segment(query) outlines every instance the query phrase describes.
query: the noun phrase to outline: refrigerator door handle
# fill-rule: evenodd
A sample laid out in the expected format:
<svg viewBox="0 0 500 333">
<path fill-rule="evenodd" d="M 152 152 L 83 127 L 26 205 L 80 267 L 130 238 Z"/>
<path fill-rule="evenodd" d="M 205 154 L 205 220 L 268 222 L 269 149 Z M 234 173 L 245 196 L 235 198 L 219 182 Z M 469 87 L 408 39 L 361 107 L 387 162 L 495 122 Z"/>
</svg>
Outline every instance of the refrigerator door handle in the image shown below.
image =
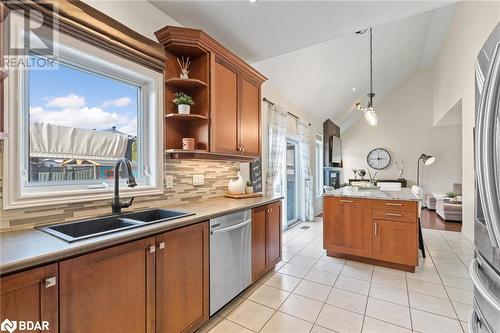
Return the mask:
<svg viewBox="0 0 500 333">
<path fill-rule="evenodd" d="M 482 328 L 489 333 L 493 333 L 493 332 L 486 322 L 485 323 L 484 317 L 476 303 L 474 301 L 474 307 L 469 316 L 468 324 L 469 332 L 472 333 L 478 333 L 478 326 Z"/>
<path fill-rule="evenodd" d="M 492 246 L 498 248 L 500 244 L 500 194 L 496 184 L 495 173 L 495 136 L 496 116 L 500 102 L 500 42 L 495 47 L 492 55 L 489 68 L 485 79 L 480 101 L 477 123 L 476 155 L 478 186 L 480 197 L 480 203 L 483 209 L 485 222 Z"/>
<path fill-rule="evenodd" d="M 496 309 L 496 311 L 500 312 L 500 302 L 497 298 L 488 288 L 483 281 L 480 276 L 479 270 L 480 268 L 491 269 L 487 263 L 480 264 L 478 260 L 479 257 L 474 259 L 471 263 L 469 268 L 471 277 L 476 290 L 480 293 L 489 304 Z"/>
<path fill-rule="evenodd" d="M 474 308 L 470 313 L 468 323 L 469 332 L 472 333 L 477 333 L 477 327 L 479 320 L 479 319 L 474 310 Z"/>
</svg>

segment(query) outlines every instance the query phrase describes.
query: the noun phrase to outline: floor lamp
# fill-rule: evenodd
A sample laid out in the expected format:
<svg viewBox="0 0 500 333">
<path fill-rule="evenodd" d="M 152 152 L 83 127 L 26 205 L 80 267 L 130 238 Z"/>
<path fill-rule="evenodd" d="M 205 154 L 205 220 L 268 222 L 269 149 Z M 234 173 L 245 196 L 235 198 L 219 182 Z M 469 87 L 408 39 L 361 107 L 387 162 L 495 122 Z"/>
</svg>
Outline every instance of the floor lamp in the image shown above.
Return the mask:
<svg viewBox="0 0 500 333">
<path fill-rule="evenodd" d="M 435 157 L 433 156 L 422 153 L 418 159 L 417 162 L 417 180 L 416 185 L 419 186 L 419 171 L 420 161 L 421 159 L 424 163 L 424 165 L 428 166 L 434 163 L 435 161 Z"/>
</svg>

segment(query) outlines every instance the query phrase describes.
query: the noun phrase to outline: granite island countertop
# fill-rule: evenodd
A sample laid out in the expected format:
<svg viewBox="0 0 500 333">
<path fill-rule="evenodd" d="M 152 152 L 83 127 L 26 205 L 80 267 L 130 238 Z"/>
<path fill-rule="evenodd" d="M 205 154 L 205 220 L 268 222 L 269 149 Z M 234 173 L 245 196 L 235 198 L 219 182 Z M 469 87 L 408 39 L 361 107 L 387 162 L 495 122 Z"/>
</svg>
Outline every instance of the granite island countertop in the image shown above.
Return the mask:
<svg viewBox="0 0 500 333">
<path fill-rule="evenodd" d="M 360 190 L 350 186 L 347 186 L 342 188 L 333 190 L 326 191 L 322 196 L 345 197 L 355 198 L 370 199 L 390 200 L 411 201 L 419 201 L 418 197 L 414 195 L 410 188 L 403 188 L 399 191 L 394 191 L 372 190 Z"/>
<path fill-rule="evenodd" d="M 245 199 L 218 198 L 177 205 L 154 207 L 159 208 L 181 210 L 195 213 L 195 215 L 185 217 L 164 222 L 154 223 L 136 228 L 69 243 L 34 228 L 12 231 L 0 232 L 0 274 L 3 275 L 46 264 L 55 262 L 115 245 L 120 244 L 154 235 L 173 229 L 205 221 L 215 217 L 268 204 L 284 198 L 280 196 L 264 196 Z"/>
</svg>

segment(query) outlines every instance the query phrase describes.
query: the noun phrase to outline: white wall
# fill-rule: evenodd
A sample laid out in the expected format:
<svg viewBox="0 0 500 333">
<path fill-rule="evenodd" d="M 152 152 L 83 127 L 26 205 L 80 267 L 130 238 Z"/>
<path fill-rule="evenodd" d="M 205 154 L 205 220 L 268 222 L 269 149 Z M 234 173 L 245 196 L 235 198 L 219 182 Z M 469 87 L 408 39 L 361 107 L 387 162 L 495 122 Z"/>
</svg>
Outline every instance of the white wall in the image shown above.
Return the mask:
<svg viewBox="0 0 500 333">
<path fill-rule="evenodd" d="M 473 238 L 474 195 L 473 136 L 473 130 L 475 119 L 475 86 L 474 65 L 475 59 L 480 49 L 491 32 L 500 20 L 500 2 L 496 1 L 484 2 L 472 2 L 466 1 L 458 4 L 454 17 L 434 68 L 434 97 L 433 101 L 434 111 L 434 123 L 438 123 L 443 116 L 461 99 L 462 107 L 462 147 L 463 152 L 462 161 L 463 169 L 462 173 L 463 193 L 463 231 L 467 237 Z"/>
<path fill-rule="evenodd" d="M 421 153 L 431 154 L 436 157 L 436 162 L 430 166 L 426 167 L 421 166 L 421 183 L 424 187 L 424 192 L 446 192 L 452 190 L 452 183 L 461 183 L 461 133 L 460 126 L 433 126 L 432 93 L 432 72 L 428 70 L 420 70 L 404 82 L 386 98 L 375 106 L 379 119 L 378 126 L 373 127 L 368 125 L 364 120 L 360 120 L 342 135 L 344 170 L 345 182 L 349 178 L 353 178 L 352 168 L 368 170 L 366 159 L 368 152 L 372 149 L 380 147 L 387 149 L 390 153 L 393 161 L 387 169 L 378 171 L 377 178 L 394 179 L 398 178 L 398 173 L 394 161 L 403 159 L 405 166 L 404 176 L 409 182 L 408 187 L 416 183 L 417 160 Z"/>
<path fill-rule="evenodd" d="M 139 33 L 155 41 L 157 40 L 153 33 L 168 25 L 177 26 L 182 26 L 182 25 L 169 16 L 162 12 L 149 2 L 145 0 L 82 0 L 86 3 Z"/>
<path fill-rule="evenodd" d="M 297 116 L 304 121 L 311 123 L 309 130 L 310 146 L 311 171 L 314 179 L 316 178 L 315 169 L 316 171 L 315 154 L 315 134 L 317 133 L 322 134 L 323 130 L 322 124 L 322 120 L 313 118 L 310 114 L 296 106 L 289 100 L 278 92 L 269 82 L 265 82 L 262 87 L 262 97 L 265 97 L 275 103 L 283 106 L 286 112 L 289 112 Z M 269 128 L 268 123 L 268 106 L 266 102 L 262 102 L 262 155 L 263 159 L 262 163 L 263 169 L 263 179 L 266 179 L 267 172 L 269 148 L 268 139 L 268 132 Z M 314 212 L 317 213 L 322 211 L 322 198 L 315 198 L 314 203 Z M 314 186 L 314 193 L 316 193 L 316 189 Z"/>
</svg>

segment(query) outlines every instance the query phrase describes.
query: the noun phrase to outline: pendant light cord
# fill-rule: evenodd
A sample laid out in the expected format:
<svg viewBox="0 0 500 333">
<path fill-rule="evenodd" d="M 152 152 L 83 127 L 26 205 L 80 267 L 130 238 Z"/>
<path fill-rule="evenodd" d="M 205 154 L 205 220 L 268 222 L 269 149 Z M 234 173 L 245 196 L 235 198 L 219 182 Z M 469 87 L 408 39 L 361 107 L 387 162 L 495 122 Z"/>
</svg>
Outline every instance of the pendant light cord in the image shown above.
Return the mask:
<svg viewBox="0 0 500 333">
<path fill-rule="evenodd" d="M 373 38 L 372 29 L 370 26 L 370 107 L 373 107 L 372 102 L 373 104 L 373 95 L 374 97 L 373 88 Z"/>
</svg>

